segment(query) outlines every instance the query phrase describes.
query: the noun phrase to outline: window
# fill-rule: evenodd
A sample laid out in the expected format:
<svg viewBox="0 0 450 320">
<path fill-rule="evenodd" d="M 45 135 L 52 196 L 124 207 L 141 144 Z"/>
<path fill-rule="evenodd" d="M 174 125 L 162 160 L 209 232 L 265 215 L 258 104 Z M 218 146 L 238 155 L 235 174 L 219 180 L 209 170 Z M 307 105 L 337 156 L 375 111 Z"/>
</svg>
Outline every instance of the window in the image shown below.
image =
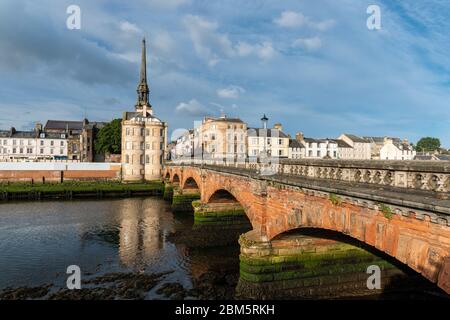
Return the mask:
<svg viewBox="0 0 450 320">
<path fill-rule="evenodd" d="M 50 154 L 53 154 L 54 153 L 54 149 L 53 148 L 50 150 Z"/>
<path fill-rule="evenodd" d="M 24 141 L 22 140 L 20 140 L 20 145 L 24 145 Z"/>
<path fill-rule="evenodd" d="M 146 149 L 149 150 L 150 148 L 150 144 L 146 144 Z"/>
<path fill-rule="evenodd" d="M 42 139 L 40 142 L 41 147 L 42 146 L 44 145 L 44 141 Z"/>
<path fill-rule="evenodd" d="M 125 159 L 126 159 L 125 161 L 128 165 L 129 161 L 129 155 L 126 155 Z"/>
<path fill-rule="evenodd" d="M 22 154 L 24 149 L 22 148 L 20 148 L 20 153 Z"/>
<path fill-rule="evenodd" d="M 149 162 L 149 155 L 146 155 L 145 158 L 147 165 Z"/>
<path fill-rule="evenodd" d="M 16 145 L 17 143 L 17 141 L 15 140 L 13 140 L 13 145 Z"/>
<path fill-rule="evenodd" d="M 66 136 L 63 132 L 63 134 L 61 134 L 61 138 L 64 139 L 66 138 Z"/>
<path fill-rule="evenodd" d="M 308 155 L 310 157 L 312 157 L 313 153 L 312 150 L 309 150 Z"/>
<path fill-rule="evenodd" d="M 140 155 L 140 164 L 144 164 L 144 160 L 143 155 Z"/>
<path fill-rule="evenodd" d="M 153 141 L 152 144 L 152 150 L 156 150 L 156 142 Z"/>
<path fill-rule="evenodd" d="M 13 152 L 15 154 L 17 150 L 16 148 L 11 149 L 13 150 L 12 154 Z"/>
<path fill-rule="evenodd" d="M 40 150 L 40 154 L 43 154 L 44 153 L 44 149 L 42 147 Z"/>
<path fill-rule="evenodd" d="M 130 128 L 127 127 L 126 130 L 126 135 L 129 136 L 130 134 Z M 127 163 L 128 163 L 128 162 L 127 161 Z"/>
<path fill-rule="evenodd" d="M 55 141 L 51 140 L 50 145 L 53 146 L 54 146 L 54 142 Z"/>
<path fill-rule="evenodd" d="M 45 138 L 45 133 L 40 133 L 40 138 Z"/>
<path fill-rule="evenodd" d="M 317 152 L 317 157 L 320 157 L 321 155 L 321 153 L 319 149 Z"/>
<path fill-rule="evenodd" d="M 278 143 L 279 141 L 279 145 L 282 145 L 282 139 L 279 139 Z"/>
<path fill-rule="evenodd" d="M 60 146 L 64 146 L 64 141 L 61 141 L 60 144 Z"/>
<path fill-rule="evenodd" d="M 281 156 L 283 155 L 283 150 L 279 150 L 278 155 Z"/>
<path fill-rule="evenodd" d="M 29 154 L 33 153 L 33 149 L 31 148 L 27 148 L 27 153 Z"/>
<path fill-rule="evenodd" d="M 146 129 L 146 136 L 149 136 L 150 134 L 150 130 L 148 129 Z"/>
<path fill-rule="evenodd" d="M 140 150 L 144 150 L 144 142 L 141 142 L 140 145 Z"/>
<path fill-rule="evenodd" d="M 140 131 L 140 135 L 143 136 L 144 136 L 144 128 L 141 128 Z"/>
<path fill-rule="evenodd" d="M 160 129 L 160 135 L 162 138 L 163 134 L 163 129 Z"/>
</svg>

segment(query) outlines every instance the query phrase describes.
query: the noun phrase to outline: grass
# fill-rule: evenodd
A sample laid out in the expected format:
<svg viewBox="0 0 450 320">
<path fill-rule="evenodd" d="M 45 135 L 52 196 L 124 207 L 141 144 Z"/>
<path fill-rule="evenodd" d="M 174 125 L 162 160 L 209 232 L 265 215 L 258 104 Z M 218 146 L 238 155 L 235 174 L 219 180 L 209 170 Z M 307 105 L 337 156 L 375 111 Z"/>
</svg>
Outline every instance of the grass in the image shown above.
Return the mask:
<svg viewBox="0 0 450 320">
<path fill-rule="evenodd" d="M 155 181 L 135 183 L 126 183 L 107 181 L 82 182 L 78 181 L 68 181 L 61 183 L 48 183 L 42 184 L 20 183 L 0 184 L 0 192 L 16 193 L 35 192 L 49 193 L 68 192 L 77 192 L 118 191 L 118 192 L 125 191 L 135 191 L 139 190 L 142 191 L 147 190 L 151 191 L 156 190 L 162 190 L 163 186 L 162 181 Z"/>
<path fill-rule="evenodd" d="M 380 203 L 378 205 L 379 210 L 383 213 L 384 217 L 388 219 L 392 219 L 393 215 L 393 213 L 390 207 L 384 204 Z"/>
<path fill-rule="evenodd" d="M 332 204 L 336 206 L 340 206 L 342 204 L 342 200 L 335 194 L 331 193 L 329 195 L 329 199 L 332 203 Z"/>
</svg>

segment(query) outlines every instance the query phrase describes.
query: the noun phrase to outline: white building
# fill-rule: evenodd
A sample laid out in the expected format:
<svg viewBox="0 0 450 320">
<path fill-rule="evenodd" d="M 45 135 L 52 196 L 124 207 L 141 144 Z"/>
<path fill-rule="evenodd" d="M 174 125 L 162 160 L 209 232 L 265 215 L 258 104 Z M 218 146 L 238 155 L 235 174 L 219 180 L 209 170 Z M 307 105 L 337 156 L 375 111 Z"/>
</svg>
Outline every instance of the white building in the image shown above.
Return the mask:
<svg viewBox="0 0 450 320">
<path fill-rule="evenodd" d="M 371 143 L 367 140 L 361 137 L 355 135 L 349 134 L 341 134 L 337 139 L 342 140 L 347 144 L 351 146 L 351 150 L 347 148 L 347 149 L 340 152 L 342 156 L 339 158 L 344 159 L 355 159 L 362 160 L 371 159 Z"/>
<path fill-rule="evenodd" d="M 271 130 L 267 126 L 268 119 L 265 114 L 262 119 L 262 128 L 250 128 L 247 130 L 248 156 L 253 158 L 261 156 L 266 152 L 268 157 L 284 158 L 288 158 L 289 154 L 289 136 L 282 131 L 282 125 L 278 122 Z"/>
<path fill-rule="evenodd" d="M 305 146 L 299 141 L 295 139 L 289 139 L 289 145 L 288 158 L 291 159 L 298 159 L 305 158 Z"/>
<path fill-rule="evenodd" d="M 314 158 L 318 159 L 325 158 L 338 159 L 338 145 L 336 141 L 332 139 L 323 139 L 305 138 L 301 132 L 296 134 L 296 140 L 300 141 L 305 148 L 305 153 L 304 151 L 305 158 Z"/>
<path fill-rule="evenodd" d="M 33 131 L 16 131 L 14 127 L 9 130 L 0 131 L 0 161 L 30 161 L 53 160 L 67 160 L 68 150 L 68 139 L 65 133 L 47 133 L 37 129 Z"/>
<path fill-rule="evenodd" d="M 386 137 L 363 137 L 371 143 L 371 159 L 386 160 L 413 160 L 416 154 L 412 146 L 406 139 L 402 141 L 400 138 Z"/>
<path fill-rule="evenodd" d="M 406 141 L 400 141 L 400 139 L 385 138 L 384 144 L 380 151 L 380 160 L 412 160 L 416 157 L 416 152 L 411 145 Z"/>
</svg>

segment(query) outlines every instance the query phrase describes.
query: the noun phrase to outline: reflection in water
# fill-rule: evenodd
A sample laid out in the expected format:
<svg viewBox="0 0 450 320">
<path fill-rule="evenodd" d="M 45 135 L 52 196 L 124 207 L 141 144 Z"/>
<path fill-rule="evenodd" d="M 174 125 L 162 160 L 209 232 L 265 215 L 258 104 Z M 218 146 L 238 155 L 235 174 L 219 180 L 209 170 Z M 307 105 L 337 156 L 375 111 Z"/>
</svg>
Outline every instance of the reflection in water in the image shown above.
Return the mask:
<svg viewBox="0 0 450 320">
<path fill-rule="evenodd" d="M 149 273 L 172 272 L 164 278 L 163 282 L 177 282 L 187 289 L 193 287 L 194 280 L 213 270 L 218 282 L 211 285 L 218 288 L 225 282 L 229 284 L 234 282 L 239 273 L 239 247 L 237 240 L 239 234 L 246 232 L 250 226 L 229 226 L 224 229 L 217 227 L 193 227 L 193 216 L 174 216 L 170 210 L 170 205 L 158 198 L 132 198 L 114 200 L 29 202 L 0 204 L 0 290 L 6 287 L 33 286 L 51 283 L 56 287 L 65 287 L 67 266 L 74 264 L 79 265 L 84 276 L 96 276 L 112 272 L 136 271 Z M 234 285 L 226 285 L 226 290 L 233 290 L 228 297 L 234 294 Z M 160 297 L 150 291 L 148 298 Z"/>
</svg>

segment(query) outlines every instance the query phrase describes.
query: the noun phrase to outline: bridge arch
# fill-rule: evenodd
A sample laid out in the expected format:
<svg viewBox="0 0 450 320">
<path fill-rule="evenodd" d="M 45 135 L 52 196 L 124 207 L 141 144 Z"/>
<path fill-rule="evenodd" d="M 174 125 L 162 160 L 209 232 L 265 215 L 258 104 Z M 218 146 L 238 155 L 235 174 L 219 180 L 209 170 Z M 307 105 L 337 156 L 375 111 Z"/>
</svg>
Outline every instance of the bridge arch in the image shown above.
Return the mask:
<svg viewBox="0 0 450 320">
<path fill-rule="evenodd" d="M 198 189 L 201 194 L 202 188 L 202 183 L 201 185 L 202 180 L 200 175 L 197 172 L 191 171 L 187 172 L 183 172 L 183 180 L 181 184 L 180 184 L 183 190 L 186 189 Z"/>
<path fill-rule="evenodd" d="M 179 185 L 180 183 L 180 178 L 178 174 L 179 173 L 174 173 L 172 179 L 172 183 L 175 185 Z"/>
</svg>

